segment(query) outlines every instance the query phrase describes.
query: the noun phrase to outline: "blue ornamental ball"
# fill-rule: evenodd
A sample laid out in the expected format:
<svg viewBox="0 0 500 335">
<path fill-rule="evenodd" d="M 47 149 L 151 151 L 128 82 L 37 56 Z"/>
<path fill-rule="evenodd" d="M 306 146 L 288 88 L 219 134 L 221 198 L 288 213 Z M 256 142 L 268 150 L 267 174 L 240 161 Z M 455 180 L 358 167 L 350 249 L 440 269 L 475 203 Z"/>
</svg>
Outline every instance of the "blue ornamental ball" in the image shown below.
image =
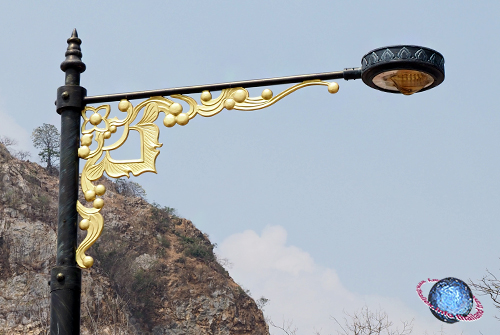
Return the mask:
<svg viewBox="0 0 500 335">
<path fill-rule="evenodd" d="M 471 291 L 467 284 L 461 280 L 453 277 L 449 277 L 439 281 L 434 284 L 429 293 L 428 299 L 430 304 L 435 308 L 445 312 L 450 313 L 454 316 L 458 315 L 467 316 L 471 311 L 473 307 L 473 296 Z M 454 323 L 459 321 L 455 318 L 451 318 L 431 309 L 432 314 L 441 321 L 448 323 Z"/>
</svg>

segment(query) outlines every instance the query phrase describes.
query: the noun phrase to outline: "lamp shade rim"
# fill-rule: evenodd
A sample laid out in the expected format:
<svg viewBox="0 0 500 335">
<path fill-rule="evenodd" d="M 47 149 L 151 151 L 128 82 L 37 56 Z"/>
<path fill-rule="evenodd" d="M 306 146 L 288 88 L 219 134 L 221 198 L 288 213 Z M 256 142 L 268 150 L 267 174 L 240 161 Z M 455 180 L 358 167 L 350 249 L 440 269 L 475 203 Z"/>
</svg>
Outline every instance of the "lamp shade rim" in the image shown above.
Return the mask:
<svg viewBox="0 0 500 335">
<path fill-rule="evenodd" d="M 361 75 L 363 82 L 369 86 L 378 90 L 391 93 L 398 93 L 400 92 L 384 89 L 374 84 L 373 79 L 378 75 L 384 72 L 395 70 L 410 70 L 423 72 L 431 76 L 435 82 L 419 91 L 425 91 L 437 86 L 443 82 L 445 77 L 444 64 L 444 58 L 441 53 L 429 48 L 413 45 L 394 45 L 375 49 L 367 53 L 362 59 Z"/>
<path fill-rule="evenodd" d="M 440 56 L 440 57 L 444 58 L 442 54 L 439 52 L 431 48 L 415 45 L 406 44 L 404 45 L 392 45 L 376 48 L 372 50 L 371 50 L 364 55 L 363 58 L 369 55 L 374 52 L 378 52 L 382 50 L 383 51 L 387 49 L 391 50 L 392 49 L 399 49 L 405 48 L 415 50 L 424 49 L 422 50 L 428 51 L 435 54 Z"/>
</svg>

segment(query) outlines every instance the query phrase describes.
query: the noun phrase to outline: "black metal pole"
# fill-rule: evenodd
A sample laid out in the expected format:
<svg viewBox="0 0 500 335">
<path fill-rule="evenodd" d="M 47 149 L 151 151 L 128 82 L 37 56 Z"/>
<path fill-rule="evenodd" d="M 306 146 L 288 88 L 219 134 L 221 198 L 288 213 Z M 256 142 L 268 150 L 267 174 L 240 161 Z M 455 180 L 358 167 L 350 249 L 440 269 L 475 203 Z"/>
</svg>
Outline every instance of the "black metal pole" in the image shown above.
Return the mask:
<svg viewBox="0 0 500 335">
<path fill-rule="evenodd" d="M 51 298 L 51 312 L 50 335 L 71 335 L 80 334 L 81 271 L 76 265 L 77 227 L 78 215 L 76 207 L 78 196 L 79 159 L 78 154 L 80 130 L 81 111 L 84 105 L 83 100 L 86 94 L 86 90 L 80 86 L 80 73 L 85 72 L 85 65 L 81 60 L 82 54 L 80 48 L 81 41 L 75 29 L 68 41 L 68 47 L 65 55 L 66 59 L 61 65 L 61 70 L 65 72 L 65 86 L 58 88 L 56 101 L 57 111 L 61 116 L 60 170 L 59 185 L 59 203 L 57 241 L 57 255 L 56 266 L 52 269 L 50 282 Z"/>
</svg>

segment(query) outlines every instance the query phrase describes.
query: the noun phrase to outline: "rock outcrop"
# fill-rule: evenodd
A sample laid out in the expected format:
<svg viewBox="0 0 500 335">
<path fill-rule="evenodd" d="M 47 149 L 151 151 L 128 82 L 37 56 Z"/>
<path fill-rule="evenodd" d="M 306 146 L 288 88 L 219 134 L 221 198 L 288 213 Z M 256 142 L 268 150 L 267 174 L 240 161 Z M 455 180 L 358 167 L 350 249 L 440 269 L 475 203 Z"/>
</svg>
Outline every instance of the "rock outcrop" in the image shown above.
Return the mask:
<svg viewBox="0 0 500 335">
<path fill-rule="evenodd" d="M 81 316 L 82 320 L 82 334 L 102 334 L 205 335 L 268 335 L 268 329 L 262 313 L 252 298 L 232 280 L 227 272 L 218 262 L 213 252 L 214 247 L 207 237 L 189 221 L 175 216 L 172 209 L 149 203 L 139 197 L 125 196 L 113 181 L 101 180 L 107 189 L 105 199 L 106 205 L 102 213 L 105 219 L 105 230 L 100 239 L 88 252 L 95 260 L 94 267 L 83 272 Z M 50 310 L 49 273 L 55 263 L 58 181 L 57 177 L 51 176 L 40 165 L 13 158 L 4 146 L 0 143 L 0 334 L 48 334 Z"/>
</svg>

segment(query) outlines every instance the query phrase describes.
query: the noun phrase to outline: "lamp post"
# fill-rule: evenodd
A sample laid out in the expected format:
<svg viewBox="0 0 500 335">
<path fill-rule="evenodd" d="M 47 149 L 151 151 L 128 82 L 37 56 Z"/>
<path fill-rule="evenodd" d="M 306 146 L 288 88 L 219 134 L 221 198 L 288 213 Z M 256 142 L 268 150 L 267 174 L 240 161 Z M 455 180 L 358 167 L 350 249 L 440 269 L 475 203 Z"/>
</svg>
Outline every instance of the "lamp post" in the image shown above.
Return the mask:
<svg viewBox="0 0 500 335">
<path fill-rule="evenodd" d="M 347 68 L 342 71 L 206 85 L 104 95 L 87 97 L 85 88 L 80 86 L 80 74 L 85 71 L 85 65 L 81 60 L 82 55 L 80 47 L 81 42 L 75 29 L 68 41 L 66 57 L 60 68 L 65 72 L 65 85 L 58 88 L 56 101 L 57 111 L 61 116 L 61 140 L 58 229 L 57 234 L 57 262 L 51 273 L 50 285 L 51 295 L 51 318 L 50 331 L 52 335 L 72 335 L 80 333 L 81 268 L 88 269 L 93 265 L 93 258 L 84 253 L 99 239 L 105 223 L 100 213 L 104 205 L 102 197 L 106 191 L 104 185 L 93 185 L 105 172 L 109 177 L 116 178 L 132 174 L 136 176 L 145 172 L 156 172 L 155 160 L 159 152 L 159 128 L 155 123 L 160 113 L 164 113 L 163 124 L 167 127 L 186 124 L 198 114 L 205 117 L 213 116 L 224 110 L 255 110 L 268 107 L 297 90 L 309 86 L 327 86 L 329 93 L 336 93 L 339 88 L 337 83 L 324 81 L 335 79 L 362 79 L 368 86 L 386 92 L 409 95 L 438 86 L 444 79 L 444 57 L 432 49 L 416 46 L 393 46 L 376 49 L 363 56 L 360 68 Z M 114 160 L 110 153 L 125 143 L 131 129 L 140 133 L 141 156 L 128 160 Z M 264 89 L 260 97 L 250 97 L 246 88 L 278 85 L 295 84 L 275 96 L 270 89 Z M 126 114 L 125 119 L 109 118 L 110 105 L 86 106 L 119 100 L 118 109 Z M 86 202 L 92 203 L 92 207 L 86 207 L 78 201 L 78 185 L 80 181 Z M 77 227 L 88 232 L 81 244 L 77 248 Z M 84 158 L 86 162 L 79 180 L 79 158 Z M 200 105 L 194 98 L 184 95 L 200 93 Z M 147 99 L 134 106 L 130 101 L 135 99 Z M 211 91 L 222 91 L 218 97 L 213 98 Z M 189 105 L 189 110 L 185 112 L 180 102 Z M 122 135 L 115 134 L 120 127 L 124 130 Z M 98 146 L 92 151 L 90 146 L 94 141 Z M 78 214 L 83 219 L 78 222 Z"/>
</svg>

